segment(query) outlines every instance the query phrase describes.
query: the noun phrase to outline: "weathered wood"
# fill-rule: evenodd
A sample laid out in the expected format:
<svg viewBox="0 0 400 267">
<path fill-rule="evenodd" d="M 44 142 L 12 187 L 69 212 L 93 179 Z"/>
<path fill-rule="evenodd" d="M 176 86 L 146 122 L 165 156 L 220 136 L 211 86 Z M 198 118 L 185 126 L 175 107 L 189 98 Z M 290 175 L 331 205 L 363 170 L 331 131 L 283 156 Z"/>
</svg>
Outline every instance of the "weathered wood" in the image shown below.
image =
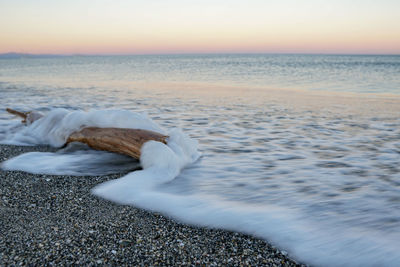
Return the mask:
<svg viewBox="0 0 400 267">
<path fill-rule="evenodd" d="M 139 129 L 113 128 L 86 127 L 79 131 L 72 133 L 68 138 L 66 144 L 73 142 L 79 142 L 87 144 L 90 147 L 96 150 L 101 150 L 113 152 L 127 155 L 140 160 L 141 148 L 144 143 L 151 140 L 158 141 L 166 144 L 166 140 L 167 136 L 151 131 Z"/>
<path fill-rule="evenodd" d="M 79 131 L 72 133 L 68 138 L 65 145 L 66 145 L 72 142 L 79 142 L 87 144 L 90 147 L 96 150 L 101 150 L 123 154 L 124 154 L 140 160 L 141 148 L 144 143 L 151 140 L 158 141 L 166 144 L 166 138 L 169 137 L 159 133 L 147 130 L 137 129 L 115 128 L 86 127 Z M 43 116 L 41 113 L 33 111 L 31 112 L 22 112 L 7 108 L 6 111 L 22 118 L 22 123 L 31 123 L 36 120 L 37 120 Z"/>
<path fill-rule="evenodd" d="M 28 112 L 21 112 L 13 109 L 7 108 L 6 107 L 6 111 L 10 113 L 11 114 L 21 117 L 23 119 L 22 122 L 25 123 L 26 121 L 26 117 L 27 119 Z"/>
<path fill-rule="evenodd" d="M 40 112 L 33 111 L 25 112 L 21 112 L 13 109 L 7 108 L 5 110 L 11 114 L 21 117 L 23 120 L 20 122 L 30 124 L 39 119 L 43 116 Z"/>
</svg>

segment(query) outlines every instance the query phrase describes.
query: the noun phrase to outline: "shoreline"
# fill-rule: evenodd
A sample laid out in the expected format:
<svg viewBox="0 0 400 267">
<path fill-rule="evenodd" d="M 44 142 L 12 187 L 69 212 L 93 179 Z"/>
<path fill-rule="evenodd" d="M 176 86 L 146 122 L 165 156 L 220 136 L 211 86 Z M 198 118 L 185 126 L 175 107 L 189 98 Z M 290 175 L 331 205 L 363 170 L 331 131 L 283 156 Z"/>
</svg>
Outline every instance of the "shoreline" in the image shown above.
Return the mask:
<svg viewBox="0 0 400 267">
<path fill-rule="evenodd" d="M 225 265 L 304 266 L 287 257 L 285 252 L 280 251 L 263 240 L 243 234 L 222 230 L 191 226 L 177 222 L 163 215 L 130 206 L 120 205 L 95 197 L 89 192 L 95 185 L 108 180 L 119 178 L 122 174 L 99 176 L 75 176 L 39 175 L 16 171 L 0 171 L 0 209 L 1 215 L 0 226 L 2 237 L 0 241 L 0 265 L 48 265 L 52 264 L 63 265 L 69 264 L 90 265 L 173 265 L 200 265 L 221 266 Z M 46 146 L 30 147 L 6 145 L 0 145 L 0 162 L 25 152 L 55 150 Z"/>
</svg>

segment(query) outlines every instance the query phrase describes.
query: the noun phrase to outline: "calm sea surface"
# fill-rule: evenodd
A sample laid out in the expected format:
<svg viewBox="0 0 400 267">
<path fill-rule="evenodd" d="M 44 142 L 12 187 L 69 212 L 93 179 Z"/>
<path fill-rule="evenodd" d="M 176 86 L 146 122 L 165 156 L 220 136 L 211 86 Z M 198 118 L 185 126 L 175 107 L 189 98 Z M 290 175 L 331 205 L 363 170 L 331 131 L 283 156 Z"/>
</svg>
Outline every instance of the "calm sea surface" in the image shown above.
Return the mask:
<svg viewBox="0 0 400 267">
<path fill-rule="evenodd" d="M 172 181 L 159 187 L 170 207 L 149 207 L 186 222 L 241 231 L 264 238 L 287 252 L 296 259 L 318 265 L 379 265 L 400 266 L 400 95 L 400 67 L 400 56 L 246 55 L 186 55 L 175 56 L 60 57 L 0 60 L 0 105 L 25 110 L 36 109 L 46 113 L 53 108 L 62 107 L 70 110 L 115 108 L 147 112 L 150 118 L 166 129 L 178 127 L 198 141 L 202 157 Z M 6 139 L 11 116 L 2 111 L 0 115 L 0 139 Z M 169 197 L 183 200 L 168 202 Z M 198 209 L 202 209 L 202 216 L 198 216 Z"/>
<path fill-rule="evenodd" d="M 324 56 L 312 55 L 204 55 L 200 56 L 192 55 L 157 56 L 76 57 L 0 60 L 0 80 L 4 82 L 26 83 L 29 87 L 32 83 L 46 85 L 51 84 L 61 88 L 67 84 L 90 84 L 95 85 L 101 82 L 119 81 L 130 82 L 198 82 L 227 85 L 244 86 L 259 86 L 273 88 L 284 88 L 322 90 L 369 93 L 389 93 L 400 94 L 400 56 L 342 56 L 328 55 Z"/>
</svg>

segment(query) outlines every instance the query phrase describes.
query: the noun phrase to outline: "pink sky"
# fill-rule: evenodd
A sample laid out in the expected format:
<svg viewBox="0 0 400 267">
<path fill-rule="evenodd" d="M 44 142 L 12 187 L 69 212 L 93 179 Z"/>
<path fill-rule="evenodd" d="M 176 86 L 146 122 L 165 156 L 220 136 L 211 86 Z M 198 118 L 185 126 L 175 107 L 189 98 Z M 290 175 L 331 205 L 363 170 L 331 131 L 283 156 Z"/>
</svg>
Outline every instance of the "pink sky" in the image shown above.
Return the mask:
<svg viewBox="0 0 400 267">
<path fill-rule="evenodd" d="M 144 1 L 100 0 L 95 2 L 86 0 L 55 1 L 45 0 L 39 1 L 3 0 L 0 4 L 0 53 L 10 52 L 64 54 L 142 54 L 165 53 L 313 53 L 400 54 L 400 21 L 398 13 L 400 9 L 400 1 L 388 0 L 375 1 L 367 0 L 346 1 L 342 0 L 333 1 L 311 0 L 306 1 L 284 0 L 263 1 L 259 0 L 238 1 L 206 0 L 174 0 L 168 1 L 154 0 Z"/>
</svg>

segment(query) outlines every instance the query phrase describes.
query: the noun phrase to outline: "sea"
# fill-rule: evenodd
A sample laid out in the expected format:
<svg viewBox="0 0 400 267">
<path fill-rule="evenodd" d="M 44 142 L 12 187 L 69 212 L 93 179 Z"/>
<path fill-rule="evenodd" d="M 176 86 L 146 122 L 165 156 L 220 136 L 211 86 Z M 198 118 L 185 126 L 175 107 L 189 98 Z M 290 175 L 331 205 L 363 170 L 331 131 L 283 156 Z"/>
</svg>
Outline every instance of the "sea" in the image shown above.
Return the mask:
<svg viewBox="0 0 400 267">
<path fill-rule="evenodd" d="M 400 56 L 382 55 L 211 54 L 207 55 L 56 56 L 19 57 L 0 60 L 0 144 L 35 145 L 46 144 L 61 148 L 57 152 L 30 152 L 0 163 L 3 170 L 21 170 L 34 173 L 87 176 L 122 172 L 121 178 L 101 184 L 92 189 L 92 194 L 112 201 L 162 213 L 184 223 L 240 232 L 264 239 L 300 262 L 317 266 L 400 266 Z M 125 156 L 90 149 L 77 143 L 61 149 L 69 134 L 86 126 L 138 128 L 156 131 L 170 136 L 167 145 L 151 141 L 143 146 L 140 162 Z M 44 117 L 26 126 L 5 110 L 6 106 L 18 110 L 40 112 Z"/>
</svg>

